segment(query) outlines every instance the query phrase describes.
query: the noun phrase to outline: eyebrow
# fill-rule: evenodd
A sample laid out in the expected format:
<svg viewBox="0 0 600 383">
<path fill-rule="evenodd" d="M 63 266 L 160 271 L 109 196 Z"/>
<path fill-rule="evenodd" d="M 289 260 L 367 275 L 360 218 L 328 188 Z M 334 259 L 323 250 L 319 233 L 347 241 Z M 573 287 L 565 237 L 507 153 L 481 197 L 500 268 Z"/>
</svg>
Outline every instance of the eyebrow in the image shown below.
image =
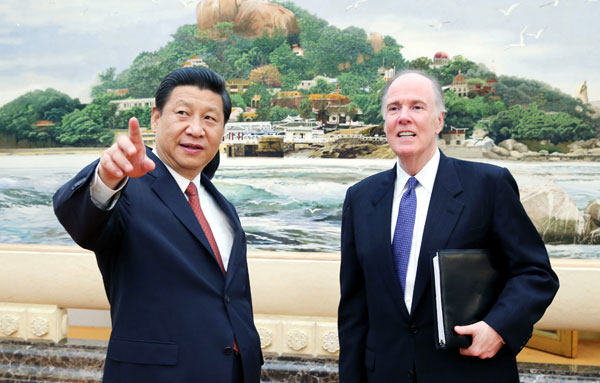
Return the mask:
<svg viewBox="0 0 600 383">
<path fill-rule="evenodd" d="M 193 108 L 194 106 L 194 104 L 187 101 L 188 100 L 183 99 L 179 99 L 174 102 L 175 106 L 183 105 L 189 108 Z M 210 106 L 206 106 L 206 107 L 209 111 L 213 111 L 218 112 L 220 109 L 217 107 Z"/>
<path fill-rule="evenodd" d="M 426 105 L 429 105 L 426 101 L 420 98 L 415 98 L 417 99 L 399 100 L 390 100 L 387 104 L 387 106 L 392 105 L 397 105 L 405 101 L 406 101 L 410 104 L 413 105 L 418 103 Z"/>
</svg>

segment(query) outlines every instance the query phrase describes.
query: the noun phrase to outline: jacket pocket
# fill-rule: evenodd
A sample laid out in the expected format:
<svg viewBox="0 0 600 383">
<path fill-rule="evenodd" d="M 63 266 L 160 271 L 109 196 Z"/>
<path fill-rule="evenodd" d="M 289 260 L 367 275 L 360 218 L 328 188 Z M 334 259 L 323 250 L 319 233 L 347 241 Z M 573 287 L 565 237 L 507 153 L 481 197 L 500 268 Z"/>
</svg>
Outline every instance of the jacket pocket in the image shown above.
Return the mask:
<svg viewBox="0 0 600 383">
<path fill-rule="evenodd" d="M 129 363 L 154 365 L 171 366 L 176 365 L 178 360 L 178 346 L 174 343 L 167 342 L 149 341 L 134 340 L 118 338 L 111 338 L 107 352 L 107 358 L 114 361 Z"/>
</svg>

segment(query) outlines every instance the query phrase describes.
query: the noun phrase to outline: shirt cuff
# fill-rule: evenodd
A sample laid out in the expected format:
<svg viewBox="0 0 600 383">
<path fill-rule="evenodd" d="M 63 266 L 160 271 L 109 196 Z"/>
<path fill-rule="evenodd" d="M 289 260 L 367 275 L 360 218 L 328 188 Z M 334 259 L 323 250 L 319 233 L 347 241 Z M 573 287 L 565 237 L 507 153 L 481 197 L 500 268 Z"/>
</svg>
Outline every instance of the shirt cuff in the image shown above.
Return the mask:
<svg viewBox="0 0 600 383">
<path fill-rule="evenodd" d="M 99 163 L 95 170 L 93 179 L 90 185 L 90 191 L 91 199 L 95 206 L 103 210 L 111 210 L 115 205 L 123 188 L 127 183 L 129 177 L 123 178 L 115 191 L 103 183 L 98 173 Z"/>
</svg>

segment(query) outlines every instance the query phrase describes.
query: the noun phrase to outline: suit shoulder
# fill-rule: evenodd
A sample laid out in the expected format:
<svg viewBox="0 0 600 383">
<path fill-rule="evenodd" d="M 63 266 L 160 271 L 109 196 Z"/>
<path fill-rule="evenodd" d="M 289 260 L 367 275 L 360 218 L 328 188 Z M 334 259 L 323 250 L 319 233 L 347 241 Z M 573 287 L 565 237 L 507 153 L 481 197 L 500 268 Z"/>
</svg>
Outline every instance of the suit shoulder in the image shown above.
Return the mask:
<svg viewBox="0 0 600 383">
<path fill-rule="evenodd" d="M 348 194 L 351 194 L 359 196 L 372 193 L 375 187 L 387 182 L 392 182 L 392 185 L 395 178 L 395 168 L 394 168 L 374 174 L 362 180 L 351 186 L 348 190 Z"/>
<path fill-rule="evenodd" d="M 456 170 L 460 174 L 467 174 L 471 176 L 478 175 L 490 177 L 496 177 L 508 171 L 506 168 L 492 164 L 474 161 L 471 161 L 454 158 L 449 157 L 448 160 L 450 160 Z"/>
</svg>

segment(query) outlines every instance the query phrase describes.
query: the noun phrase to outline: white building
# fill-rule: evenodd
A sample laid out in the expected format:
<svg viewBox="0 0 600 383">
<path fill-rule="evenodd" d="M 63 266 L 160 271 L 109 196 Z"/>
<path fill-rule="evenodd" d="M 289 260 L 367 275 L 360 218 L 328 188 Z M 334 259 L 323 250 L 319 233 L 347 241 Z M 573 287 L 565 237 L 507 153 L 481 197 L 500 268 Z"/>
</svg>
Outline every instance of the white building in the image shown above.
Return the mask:
<svg viewBox="0 0 600 383">
<path fill-rule="evenodd" d="M 298 90 L 308 90 L 313 87 L 317 85 L 317 82 L 320 78 L 329 84 L 333 83 L 337 83 L 337 78 L 330 78 L 323 76 L 320 75 L 315 77 L 311 80 L 302 80 L 300 84 L 297 87 Z"/>
<path fill-rule="evenodd" d="M 155 107 L 155 98 L 141 98 L 139 99 L 133 99 L 113 100 L 109 102 L 117 105 L 117 113 L 123 111 L 132 109 L 134 107 Z"/>
<path fill-rule="evenodd" d="M 185 61 L 182 66 L 185 67 L 203 67 L 208 68 L 208 64 L 206 64 L 202 58 L 198 56 L 192 56 Z"/>
</svg>

